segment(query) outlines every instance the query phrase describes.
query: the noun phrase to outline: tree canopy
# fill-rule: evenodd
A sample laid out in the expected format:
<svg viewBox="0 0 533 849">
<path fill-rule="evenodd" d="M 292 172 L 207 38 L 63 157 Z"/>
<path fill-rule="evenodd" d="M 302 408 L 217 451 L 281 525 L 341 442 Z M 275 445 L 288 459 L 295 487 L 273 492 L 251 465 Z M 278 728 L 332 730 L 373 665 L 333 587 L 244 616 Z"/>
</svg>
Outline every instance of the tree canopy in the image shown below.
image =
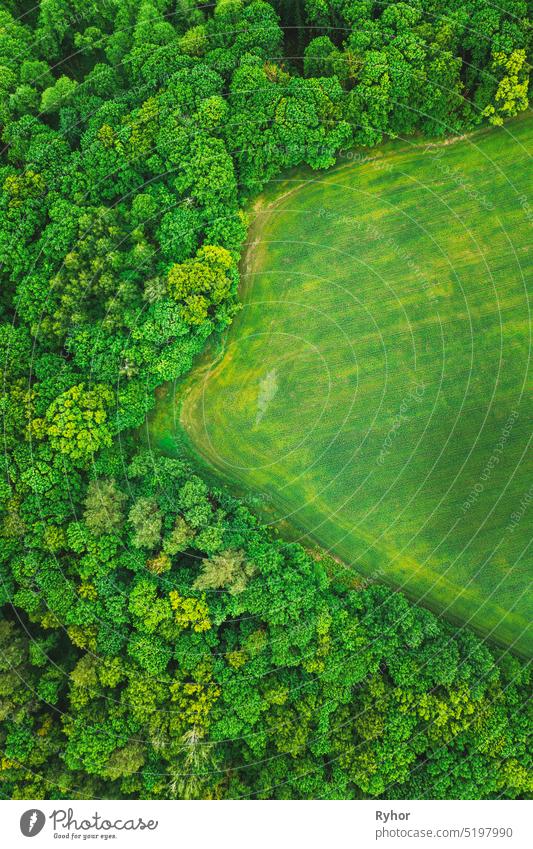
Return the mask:
<svg viewBox="0 0 533 849">
<path fill-rule="evenodd" d="M 3 377 L 0 554 L 0 792 L 4 798 L 514 798 L 531 793 L 531 756 L 527 747 L 527 666 L 376 583 L 366 584 L 323 555 L 284 541 L 263 526 L 245 504 L 207 483 L 190 461 L 152 455 L 137 435 L 161 385 L 185 375 L 209 338 L 224 331 L 238 310 L 238 265 L 247 230 L 246 204 L 281 170 L 303 164 L 317 170 L 333 165 L 339 150 L 415 133 L 436 136 L 468 131 L 484 122 L 497 125 L 528 107 L 531 33 L 524 1 L 443 0 L 376 3 L 371 0 L 217 0 L 215 7 L 186 0 L 44 0 L 36 6 L 5 0 L 0 3 L 0 275 L 0 356 Z"/>
</svg>

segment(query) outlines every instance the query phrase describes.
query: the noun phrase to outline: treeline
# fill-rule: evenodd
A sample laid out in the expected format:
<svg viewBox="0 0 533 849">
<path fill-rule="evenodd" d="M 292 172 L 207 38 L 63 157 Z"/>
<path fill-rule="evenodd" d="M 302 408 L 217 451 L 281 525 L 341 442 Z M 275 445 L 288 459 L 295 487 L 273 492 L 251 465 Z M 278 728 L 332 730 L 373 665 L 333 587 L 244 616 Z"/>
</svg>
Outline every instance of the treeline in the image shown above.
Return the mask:
<svg viewBox="0 0 533 849">
<path fill-rule="evenodd" d="M 456 631 L 388 589 L 339 578 L 298 546 L 283 544 L 266 531 L 241 503 L 209 488 L 188 464 L 140 451 L 135 431 L 153 406 L 155 388 L 186 373 L 208 337 L 225 329 L 238 309 L 238 262 L 247 227 L 243 205 L 282 169 L 303 163 L 317 169 L 331 166 L 340 147 L 378 144 L 385 136 L 461 132 L 486 120 L 496 124 L 526 108 L 531 34 L 525 3 L 449 2 L 278 2 L 223 0 L 210 7 L 188 1 L 44 0 L 38 5 L 0 1 L 0 121 L 3 145 L 0 169 L 0 344 L 3 381 L 0 570 L 2 601 L 0 676 L 0 791 L 4 797 L 300 798 L 384 796 L 388 798 L 515 797 L 532 791 L 527 740 L 527 667 L 506 653 L 499 659 L 470 632 Z M 300 53 L 292 53 L 294 20 L 302 20 Z"/>
</svg>

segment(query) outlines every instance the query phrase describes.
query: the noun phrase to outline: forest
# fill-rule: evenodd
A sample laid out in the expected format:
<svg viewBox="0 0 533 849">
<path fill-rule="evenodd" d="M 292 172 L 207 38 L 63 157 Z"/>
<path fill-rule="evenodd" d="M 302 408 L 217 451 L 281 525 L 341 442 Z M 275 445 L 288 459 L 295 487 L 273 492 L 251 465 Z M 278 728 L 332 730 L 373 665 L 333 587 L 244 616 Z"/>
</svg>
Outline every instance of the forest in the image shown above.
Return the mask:
<svg viewBox="0 0 533 849">
<path fill-rule="evenodd" d="M 189 459 L 151 450 L 138 435 L 164 384 L 185 377 L 206 344 L 226 331 L 239 310 L 239 263 L 247 237 L 249 205 L 274 178 L 294 166 L 329 169 L 341 150 L 373 148 L 385 140 L 415 136 L 434 140 L 503 124 L 528 109 L 532 37 L 530 4 L 524 0 L 399 0 L 219 0 L 213 5 L 180 0 L 0 0 L 0 275 L 0 359 L 2 367 L 2 475 L 0 481 L 0 797 L 7 799 L 435 799 L 522 798 L 532 795 L 528 664 L 516 656 L 341 565 L 323 552 L 307 549 L 262 524 L 250 503 L 207 481 Z"/>
</svg>

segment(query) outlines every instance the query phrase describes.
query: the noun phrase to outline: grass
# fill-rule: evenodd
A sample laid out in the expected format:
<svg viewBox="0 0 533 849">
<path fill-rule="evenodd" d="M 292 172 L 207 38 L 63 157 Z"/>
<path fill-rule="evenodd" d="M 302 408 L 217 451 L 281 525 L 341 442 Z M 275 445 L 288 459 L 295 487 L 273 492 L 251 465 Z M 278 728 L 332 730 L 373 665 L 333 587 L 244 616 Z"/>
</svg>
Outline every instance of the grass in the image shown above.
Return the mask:
<svg viewBox="0 0 533 849">
<path fill-rule="evenodd" d="M 149 425 L 152 443 L 172 453 L 185 439 L 210 471 L 238 492 L 246 492 L 278 526 L 299 530 L 303 542 L 313 541 L 372 579 L 388 583 L 441 614 L 523 654 L 532 654 L 527 630 L 533 616 L 527 593 L 530 574 L 531 464 L 528 460 L 531 416 L 530 329 L 527 291 L 532 275 L 533 204 L 527 205 L 533 118 L 527 116 L 508 125 L 429 149 L 419 142 L 396 142 L 323 173 L 296 172 L 272 186 L 253 208 L 248 251 L 243 260 L 243 308 L 217 352 L 212 346 L 184 385 L 166 393 Z"/>
</svg>

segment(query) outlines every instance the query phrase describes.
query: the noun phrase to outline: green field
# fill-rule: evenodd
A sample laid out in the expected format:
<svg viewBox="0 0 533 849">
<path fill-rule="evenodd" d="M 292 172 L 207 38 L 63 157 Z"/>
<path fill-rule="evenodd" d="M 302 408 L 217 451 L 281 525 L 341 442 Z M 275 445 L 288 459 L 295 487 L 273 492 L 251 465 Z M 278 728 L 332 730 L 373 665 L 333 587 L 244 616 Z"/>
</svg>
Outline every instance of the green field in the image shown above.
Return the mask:
<svg viewBox="0 0 533 849">
<path fill-rule="evenodd" d="M 524 654 L 532 653 L 526 630 L 532 618 L 527 592 L 531 566 L 531 462 L 528 453 L 531 420 L 530 327 L 527 291 L 533 271 L 533 207 L 525 199 L 531 179 L 532 117 L 429 149 L 421 141 L 398 142 L 342 162 L 328 173 L 296 172 L 273 185 L 252 210 L 248 250 L 243 260 L 242 309 L 216 357 L 211 350 L 184 385 L 162 398 L 150 424 L 152 442 L 167 451 L 185 434 L 208 467 L 238 492 L 247 492 L 283 528 L 299 529 L 303 542 L 315 541 L 361 573 L 400 589 L 440 613 Z"/>
</svg>

